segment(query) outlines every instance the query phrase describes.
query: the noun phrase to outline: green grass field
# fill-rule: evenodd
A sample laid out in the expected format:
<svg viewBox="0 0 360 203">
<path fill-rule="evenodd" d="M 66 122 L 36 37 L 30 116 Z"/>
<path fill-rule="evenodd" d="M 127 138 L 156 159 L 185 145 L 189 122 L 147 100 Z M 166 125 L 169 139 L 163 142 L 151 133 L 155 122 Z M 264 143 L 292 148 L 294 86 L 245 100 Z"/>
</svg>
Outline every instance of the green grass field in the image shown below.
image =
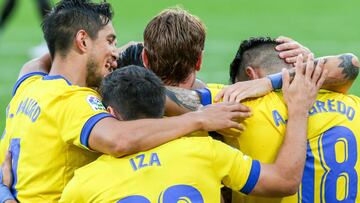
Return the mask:
<svg viewBox="0 0 360 203">
<path fill-rule="evenodd" d="M 109 0 L 113 5 L 115 13 L 114 25 L 118 35 L 119 45 L 131 40 L 142 40 L 142 33 L 145 26 L 150 19 L 163 9 L 178 5 L 188 10 L 202 19 L 207 27 L 207 36 L 204 61 L 199 77 L 208 82 L 215 82 L 228 83 L 228 66 L 234 55 L 241 40 L 254 36 L 268 36 L 275 37 L 281 35 L 290 36 L 307 46 L 318 56 L 350 52 L 360 55 L 360 1 L 355 0 L 339 1 L 311 0 L 295 1 L 276 0 L 278 1 L 254 0 L 185 0 L 181 1 L 167 0 Z M 12 88 L 16 80 L 19 69 L 28 59 L 28 50 L 42 42 L 42 35 L 40 27 L 40 22 L 34 1 L 24 0 L 18 0 L 19 4 L 13 16 L 5 30 L 0 36 L 0 130 L 4 128 L 6 104 L 10 101 Z M 359 79 L 352 88 L 351 93 L 360 96 L 360 84 Z M 0 0 L 1 5 L 5 0 Z"/>
</svg>

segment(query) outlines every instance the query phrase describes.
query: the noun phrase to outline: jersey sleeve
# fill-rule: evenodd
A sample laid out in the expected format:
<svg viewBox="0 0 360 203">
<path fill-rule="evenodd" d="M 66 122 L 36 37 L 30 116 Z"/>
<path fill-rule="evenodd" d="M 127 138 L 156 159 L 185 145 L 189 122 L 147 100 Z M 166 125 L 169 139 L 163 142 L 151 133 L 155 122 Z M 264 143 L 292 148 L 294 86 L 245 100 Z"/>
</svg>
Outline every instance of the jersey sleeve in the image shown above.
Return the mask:
<svg viewBox="0 0 360 203">
<path fill-rule="evenodd" d="M 240 151 L 225 144 L 218 141 L 213 140 L 213 144 L 214 156 L 213 158 L 214 162 L 214 169 L 224 185 L 234 190 L 240 191 L 245 194 L 249 194 L 255 186 L 259 178 L 261 168 L 259 161 L 253 160 L 249 157 L 245 155 Z"/>
<path fill-rule="evenodd" d="M 32 72 L 27 74 L 26 74 L 22 76 L 22 77 L 18 79 L 13 88 L 12 95 L 13 96 L 18 92 L 23 91 L 25 87 L 33 81 L 34 81 L 42 77 L 47 75 L 46 73 L 40 72 Z"/>
<path fill-rule="evenodd" d="M 60 108 L 64 111 L 60 113 L 61 116 L 59 117 L 58 124 L 61 130 L 61 135 L 63 140 L 69 144 L 72 144 L 89 150 L 88 139 L 91 131 L 97 122 L 104 118 L 113 116 L 107 112 L 101 101 L 99 96 L 95 92 L 85 91 L 73 91 L 62 97 L 67 101 L 63 103 L 67 106 Z"/>
</svg>

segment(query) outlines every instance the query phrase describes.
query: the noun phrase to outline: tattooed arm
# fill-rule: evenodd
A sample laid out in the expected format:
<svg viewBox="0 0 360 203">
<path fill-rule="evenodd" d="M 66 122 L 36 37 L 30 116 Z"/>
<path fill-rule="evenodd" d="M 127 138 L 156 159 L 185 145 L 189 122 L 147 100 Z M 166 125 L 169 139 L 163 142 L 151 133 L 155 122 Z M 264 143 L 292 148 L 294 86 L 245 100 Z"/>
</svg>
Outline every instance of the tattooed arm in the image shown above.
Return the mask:
<svg viewBox="0 0 360 203">
<path fill-rule="evenodd" d="M 325 89 L 333 91 L 342 93 L 346 93 L 350 88 L 358 75 L 359 71 L 359 60 L 355 55 L 350 53 L 345 53 L 347 54 L 343 54 L 335 56 L 330 56 L 322 57 L 326 61 L 324 68 L 328 70 L 328 75 L 321 89 Z"/>
<path fill-rule="evenodd" d="M 332 90 L 332 91 L 344 93 L 349 89 L 354 81 L 357 77 L 359 72 L 359 61 L 357 57 L 353 54 L 349 53 L 344 53 L 346 54 L 342 54 L 334 56 L 326 56 L 318 58 L 314 61 L 316 65 L 320 59 L 324 59 L 324 69 L 327 69 L 328 73 L 326 80 L 323 85 L 322 89 Z M 291 79 L 294 77 L 295 73 L 294 69 L 292 69 L 288 71 L 290 72 Z"/>
<path fill-rule="evenodd" d="M 325 89 L 336 92 L 345 93 L 349 90 L 351 86 L 358 74 L 359 70 L 359 63 L 358 59 L 355 55 L 351 54 L 342 54 L 335 56 L 328 56 L 317 59 L 315 62 L 316 63 L 322 59 L 324 68 L 327 72 L 327 77 L 322 89 Z M 220 91 L 218 95 L 216 96 L 215 101 L 219 101 L 221 98 L 225 101 L 230 102 L 239 102 L 244 99 L 251 97 L 251 93 L 254 97 L 262 96 L 264 92 L 262 89 L 259 94 L 253 94 L 253 90 L 249 90 L 244 82 L 238 82 L 227 87 Z M 294 69 L 289 70 L 291 76 L 290 81 L 295 76 Z M 253 80 L 254 85 L 258 85 L 259 81 Z M 311 53 L 308 57 L 314 57 Z M 305 64 L 303 64 L 303 68 L 305 68 Z M 256 79 L 260 81 L 262 79 Z M 250 82 L 249 80 L 245 82 Z"/>
<path fill-rule="evenodd" d="M 176 87 L 166 87 L 167 89 L 166 93 L 167 99 L 165 109 L 165 115 L 172 116 L 181 114 L 198 109 L 201 105 L 201 99 L 195 90 L 189 90 Z M 258 97 L 265 95 L 273 90 L 270 79 L 265 77 L 265 78 L 258 79 L 250 81 L 246 81 L 235 83 L 240 87 L 235 87 L 238 92 L 242 95 L 236 98 L 242 97 L 241 98 L 242 99 Z M 231 87 L 232 89 L 234 86 L 232 85 L 225 88 Z"/>
<path fill-rule="evenodd" d="M 324 59 L 324 69 L 328 69 L 328 75 L 322 87 L 324 89 L 325 89 L 337 92 L 346 93 L 350 88 L 352 84 L 356 78 L 359 72 L 359 60 L 355 55 L 351 54 L 343 54 L 335 56 L 329 56 L 323 57 L 320 59 Z M 201 106 L 200 99 L 201 99 L 197 92 L 193 90 L 184 89 L 176 87 L 167 87 L 167 91 L 166 93 L 167 97 L 166 106 L 166 115 L 169 116 L 179 115 L 187 112 L 196 110 Z M 295 74 L 291 69 L 290 72 L 291 78 L 293 78 Z M 240 82 L 243 84 L 247 83 L 246 82 Z M 315 62 L 317 62 L 320 58 Z"/>
<path fill-rule="evenodd" d="M 166 98 L 165 115 L 168 116 L 174 116 L 178 115 L 183 114 L 190 111 L 194 111 L 200 107 L 201 107 L 200 97 L 196 91 L 177 87 L 170 86 L 166 86 Z"/>
</svg>

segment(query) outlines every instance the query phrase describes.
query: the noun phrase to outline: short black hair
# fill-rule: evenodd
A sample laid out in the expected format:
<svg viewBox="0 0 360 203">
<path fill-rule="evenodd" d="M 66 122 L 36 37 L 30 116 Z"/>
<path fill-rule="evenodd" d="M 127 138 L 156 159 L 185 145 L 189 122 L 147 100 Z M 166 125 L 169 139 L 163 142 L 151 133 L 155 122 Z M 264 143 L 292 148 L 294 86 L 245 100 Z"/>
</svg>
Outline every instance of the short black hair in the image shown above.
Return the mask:
<svg viewBox="0 0 360 203">
<path fill-rule="evenodd" d="M 99 3 L 93 3 L 88 0 L 61 0 L 44 19 L 42 23 L 42 28 L 46 42 L 50 51 L 50 55 L 54 58 L 56 52 L 59 52 L 64 57 L 71 46 L 77 32 L 82 29 L 88 33 L 91 39 L 96 39 L 99 31 L 100 30 L 109 23 L 113 16 L 113 12 L 110 4 L 105 2 Z"/>
<path fill-rule="evenodd" d="M 125 120 L 131 120 L 143 118 L 160 118 L 164 115 L 165 97 L 165 88 L 161 80 L 151 71 L 142 67 L 132 65 L 116 70 L 104 78 L 100 90 L 103 100 L 104 105 L 113 107 L 122 117 Z"/>
<path fill-rule="evenodd" d="M 142 43 L 138 42 L 140 43 L 133 44 L 126 48 L 126 49 L 119 53 L 119 58 L 117 62 L 118 65 L 117 68 L 121 68 L 126 66 L 133 65 L 144 67 L 144 66 L 142 58 L 142 52 L 144 47 Z"/>
<path fill-rule="evenodd" d="M 236 54 L 235 57 L 230 66 L 230 83 L 232 84 L 240 80 L 248 80 L 245 70 L 246 66 L 251 66 L 255 68 L 262 68 L 266 69 L 275 68 L 281 68 L 286 65 L 285 61 L 278 57 L 278 53 L 274 48 L 279 44 L 276 40 L 269 37 L 255 37 L 250 38 L 250 39 L 242 41 Z M 265 70 L 268 71 L 274 71 L 278 73 L 279 69 L 275 70 Z"/>
</svg>

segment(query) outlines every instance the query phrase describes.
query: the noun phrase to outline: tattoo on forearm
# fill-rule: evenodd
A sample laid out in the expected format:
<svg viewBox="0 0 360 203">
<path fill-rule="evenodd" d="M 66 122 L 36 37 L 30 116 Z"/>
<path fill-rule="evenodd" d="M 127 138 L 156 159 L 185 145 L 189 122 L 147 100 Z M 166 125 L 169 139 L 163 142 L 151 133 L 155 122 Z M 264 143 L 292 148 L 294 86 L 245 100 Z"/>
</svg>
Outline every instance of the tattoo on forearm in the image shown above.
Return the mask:
<svg viewBox="0 0 360 203">
<path fill-rule="evenodd" d="M 345 78 L 352 80 L 356 79 L 356 78 L 359 73 L 359 67 L 355 66 L 352 61 L 353 57 L 353 56 L 349 54 L 346 54 L 339 56 L 339 60 L 340 58 L 341 62 L 339 65 L 340 68 L 343 68 L 342 74 L 346 75 L 345 76 Z"/>
<path fill-rule="evenodd" d="M 195 91 L 181 88 L 167 86 L 166 89 L 166 94 L 168 98 L 174 102 L 180 107 L 182 107 L 190 110 L 193 111 L 197 110 L 201 105 L 199 96 Z"/>
</svg>

